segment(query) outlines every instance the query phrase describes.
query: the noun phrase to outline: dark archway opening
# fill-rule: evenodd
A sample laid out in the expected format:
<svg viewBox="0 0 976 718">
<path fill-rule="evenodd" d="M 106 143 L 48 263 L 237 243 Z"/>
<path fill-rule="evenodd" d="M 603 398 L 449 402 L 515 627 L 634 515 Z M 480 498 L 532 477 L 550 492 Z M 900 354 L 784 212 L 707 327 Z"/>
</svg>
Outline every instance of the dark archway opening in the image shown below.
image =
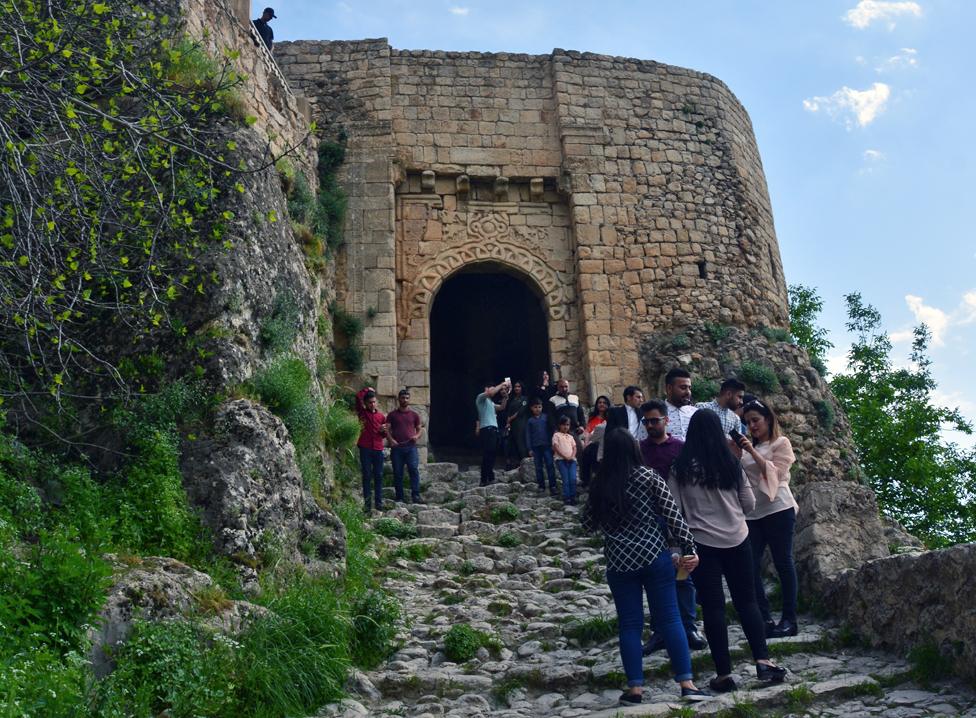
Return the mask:
<svg viewBox="0 0 976 718">
<path fill-rule="evenodd" d="M 476 418 L 475 399 L 487 383 L 498 383 L 506 377 L 525 383 L 528 392 L 537 379 L 537 373 L 550 364 L 548 326 L 544 300 L 521 278 L 489 266 L 459 271 L 445 281 L 435 298 L 430 316 L 430 401 L 429 439 L 437 457 L 476 450 L 478 445 L 473 432 Z"/>
</svg>

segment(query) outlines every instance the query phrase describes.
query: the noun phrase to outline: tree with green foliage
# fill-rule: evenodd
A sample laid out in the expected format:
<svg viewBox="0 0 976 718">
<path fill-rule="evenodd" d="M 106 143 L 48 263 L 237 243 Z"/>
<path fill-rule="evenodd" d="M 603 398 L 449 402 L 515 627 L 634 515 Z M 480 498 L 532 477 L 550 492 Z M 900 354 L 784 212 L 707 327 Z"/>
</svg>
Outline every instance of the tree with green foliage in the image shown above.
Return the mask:
<svg viewBox="0 0 976 718">
<path fill-rule="evenodd" d="M 234 215 L 219 208 L 218 197 L 245 187 L 236 181 L 241 162 L 233 156 L 236 144 L 228 138 L 228 118 L 243 120 L 234 90 L 239 81 L 228 62 L 216 63 L 197 44 L 183 37 L 175 19 L 154 13 L 130 0 L 108 4 L 83 0 L 0 0 L 4 29 L 0 42 L 0 400 L 6 399 L 11 418 L 38 421 L 52 396 L 59 406 L 66 396 L 81 402 L 103 399 L 106 380 L 124 395 L 129 386 L 118 365 L 121 349 L 142 338 L 180 332 L 171 320 L 169 308 L 178 298 L 202 292 L 217 278 L 201 270 L 200 257 L 225 243 L 225 225 Z"/>
<path fill-rule="evenodd" d="M 790 328 L 790 332 L 795 343 L 807 350 L 812 365 L 819 371 L 822 376 L 826 375 L 826 352 L 834 346 L 828 339 L 827 329 L 817 326 L 816 320 L 823 307 L 823 302 L 815 289 L 801 285 L 790 285 L 788 289 Z"/>
<path fill-rule="evenodd" d="M 965 450 L 945 439 L 941 431 L 950 429 L 971 435 L 973 428 L 957 410 L 938 406 L 933 402 L 932 393 L 936 387 L 927 350 L 930 334 L 924 325 L 915 328 L 909 367 L 896 367 L 891 360 L 892 343 L 881 327 L 881 314 L 857 293 L 845 295 L 848 315 L 847 329 L 858 336 L 848 354 L 848 370 L 832 378 L 829 385 L 848 416 L 864 474 L 877 495 L 881 510 L 904 524 L 908 530 L 933 547 L 976 540 L 976 449 Z"/>
</svg>

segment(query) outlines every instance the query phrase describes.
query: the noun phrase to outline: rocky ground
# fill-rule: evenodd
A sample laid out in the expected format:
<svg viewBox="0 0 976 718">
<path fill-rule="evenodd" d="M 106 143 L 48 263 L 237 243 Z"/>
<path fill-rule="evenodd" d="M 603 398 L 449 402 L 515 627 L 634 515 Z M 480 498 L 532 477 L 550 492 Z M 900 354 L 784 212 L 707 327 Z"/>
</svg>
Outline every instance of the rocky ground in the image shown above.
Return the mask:
<svg viewBox="0 0 976 718">
<path fill-rule="evenodd" d="M 498 483 L 480 489 L 476 472 L 459 473 L 453 464 L 430 464 L 424 467 L 423 495 L 426 505 L 397 505 L 374 519 L 374 526 L 392 534 L 400 521 L 414 537 L 389 538 L 385 584 L 401 601 L 409 620 L 401 649 L 379 670 L 354 676 L 350 684 L 354 697 L 321 711 L 320 716 L 412 716 L 589 717 L 719 715 L 744 718 L 752 716 L 976 716 L 976 695 L 956 682 L 917 683 L 913 678 L 913 665 L 896 656 L 844 644 L 845 631 L 829 621 L 802 615 L 799 636 L 769 641 L 774 658 L 791 671 L 785 684 L 770 686 L 757 683 L 739 624 L 730 622 L 730 640 L 738 656 L 734 673 L 741 690 L 693 706 L 680 703 L 663 651 L 645 660 L 646 683 L 644 705 L 622 708 L 616 702 L 624 682 L 617 646 L 612 599 L 604 579 L 601 541 L 580 531 L 578 509 L 539 493 L 525 471 L 498 472 Z M 483 632 L 484 644 L 473 658 L 460 664 L 449 661 L 444 651 L 444 634 L 460 623 Z M 697 680 L 702 687 L 714 673 L 708 650 L 692 653 Z"/>
</svg>

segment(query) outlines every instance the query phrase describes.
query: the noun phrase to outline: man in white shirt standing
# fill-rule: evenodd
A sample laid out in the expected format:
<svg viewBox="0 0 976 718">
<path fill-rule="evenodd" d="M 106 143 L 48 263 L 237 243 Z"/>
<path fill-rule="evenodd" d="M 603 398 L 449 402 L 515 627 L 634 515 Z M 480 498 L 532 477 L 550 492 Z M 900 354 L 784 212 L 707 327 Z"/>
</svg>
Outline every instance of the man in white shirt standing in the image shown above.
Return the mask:
<svg viewBox="0 0 976 718">
<path fill-rule="evenodd" d="M 665 379 L 666 404 L 668 412 L 668 425 L 669 433 L 674 437 L 684 441 L 691 416 L 698 410 L 692 403 L 691 375 L 687 370 L 680 368 L 674 368 L 667 373 Z"/>
</svg>

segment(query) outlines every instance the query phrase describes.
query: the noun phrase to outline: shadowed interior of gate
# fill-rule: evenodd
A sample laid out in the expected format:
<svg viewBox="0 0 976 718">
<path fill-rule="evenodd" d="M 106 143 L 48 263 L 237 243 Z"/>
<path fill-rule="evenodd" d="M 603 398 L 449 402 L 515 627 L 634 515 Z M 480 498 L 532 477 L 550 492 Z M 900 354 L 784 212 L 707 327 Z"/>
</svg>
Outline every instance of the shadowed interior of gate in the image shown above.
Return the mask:
<svg viewBox="0 0 976 718">
<path fill-rule="evenodd" d="M 436 451 L 473 450 L 478 446 L 474 433 L 475 397 L 489 384 L 497 384 L 506 377 L 523 382 L 528 392 L 538 379 L 538 373 L 550 363 L 548 328 L 543 298 L 533 290 L 529 281 L 489 264 L 459 271 L 446 280 L 436 296 L 430 315 L 430 361 L 431 391 L 429 440 Z"/>
</svg>

